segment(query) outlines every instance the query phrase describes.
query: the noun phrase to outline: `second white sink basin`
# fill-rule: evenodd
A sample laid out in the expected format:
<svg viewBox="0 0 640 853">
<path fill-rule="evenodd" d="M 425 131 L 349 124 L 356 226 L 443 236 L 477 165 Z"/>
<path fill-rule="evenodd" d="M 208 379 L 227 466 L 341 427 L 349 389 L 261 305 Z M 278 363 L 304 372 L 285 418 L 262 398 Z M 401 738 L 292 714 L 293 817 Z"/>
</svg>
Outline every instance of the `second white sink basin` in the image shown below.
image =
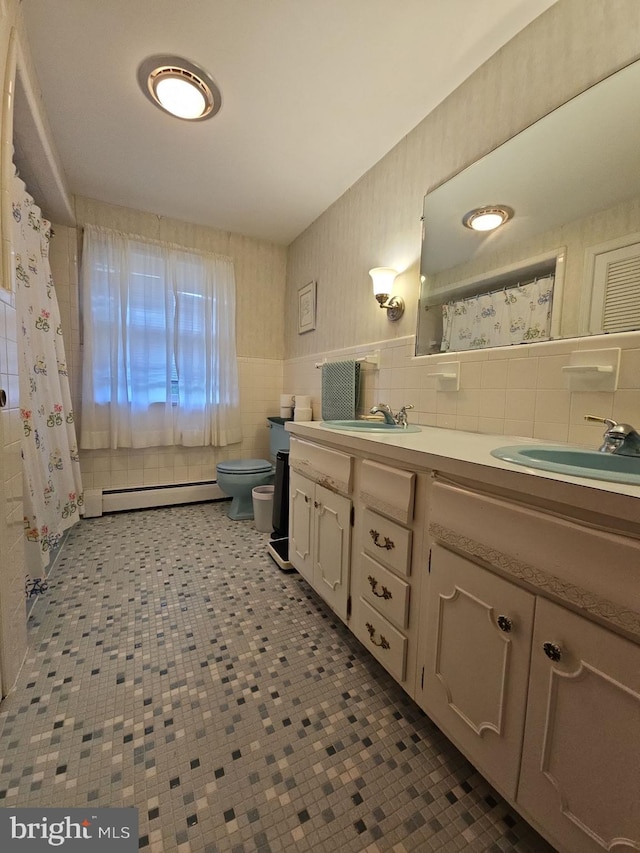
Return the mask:
<svg viewBox="0 0 640 853">
<path fill-rule="evenodd" d="M 573 476 L 640 485 L 640 457 L 605 453 L 569 447 L 540 445 L 520 446 L 516 445 L 497 448 L 490 453 L 495 457 L 516 464 Z"/>
</svg>

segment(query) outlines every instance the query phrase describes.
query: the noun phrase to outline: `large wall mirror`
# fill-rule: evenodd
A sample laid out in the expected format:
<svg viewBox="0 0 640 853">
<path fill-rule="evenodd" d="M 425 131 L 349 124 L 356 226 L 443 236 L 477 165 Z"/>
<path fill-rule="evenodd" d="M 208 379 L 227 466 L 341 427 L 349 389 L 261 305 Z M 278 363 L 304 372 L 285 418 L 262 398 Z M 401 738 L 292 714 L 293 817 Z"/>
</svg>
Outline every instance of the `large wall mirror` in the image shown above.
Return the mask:
<svg viewBox="0 0 640 853">
<path fill-rule="evenodd" d="M 591 334 L 640 329 L 640 80 L 640 60 L 625 68 L 572 99 L 425 196 L 416 354 L 420 355 Z M 466 214 L 487 207 L 504 209 L 507 220 L 493 231 L 476 231 L 463 223 Z"/>
</svg>

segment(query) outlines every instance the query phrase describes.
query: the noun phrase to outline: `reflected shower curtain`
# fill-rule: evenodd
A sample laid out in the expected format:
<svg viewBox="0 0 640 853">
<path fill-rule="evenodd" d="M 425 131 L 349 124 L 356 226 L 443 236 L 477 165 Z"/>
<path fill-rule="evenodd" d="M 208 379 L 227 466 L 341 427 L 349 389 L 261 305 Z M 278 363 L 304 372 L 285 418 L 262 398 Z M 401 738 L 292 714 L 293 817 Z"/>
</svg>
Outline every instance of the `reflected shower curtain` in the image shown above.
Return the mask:
<svg viewBox="0 0 640 853">
<path fill-rule="evenodd" d="M 49 263 L 50 223 L 42 218 L 41 212 L 18 177 L 14 176 L 12 188 L 12 246 L 18 334 L 20 406 L 21 410 L 24 493 L 24 517 L 27 571 L 33 577 L 45 575 L 51 551 L 58 543 L 64 531 L 78 520 L 83 497 L 78 452 L 59 310 Z"/>
<path fill-rule="evenodd" d="M 443 304 L 443 333 L 441 351 L 459 351 L 548 340 L 550 335 L 554 277 L 550 275 L 533 281 Z"/>
</svg>

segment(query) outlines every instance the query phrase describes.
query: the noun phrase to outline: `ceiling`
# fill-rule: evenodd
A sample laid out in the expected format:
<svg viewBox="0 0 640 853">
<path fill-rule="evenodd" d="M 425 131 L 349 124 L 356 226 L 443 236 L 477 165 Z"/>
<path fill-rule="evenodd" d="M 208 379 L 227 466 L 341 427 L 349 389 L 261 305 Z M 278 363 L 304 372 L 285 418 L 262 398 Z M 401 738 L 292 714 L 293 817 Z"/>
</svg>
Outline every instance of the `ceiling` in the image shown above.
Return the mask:
<svg viewBox="0 0 640 853">
<path fill-rule="evenodd" d="M 66 186 L 71 193 L 287 245 L 490 56 L 555 0 L 276 0 L 55 0 L 22 0 L 30 50 Z M 193 123 L 177 120 L 154 107 L 139 89 L 136 78 L 137 66 L 151 54 L 176 54 L 207 69 L 222 91 L 223 107 L 214 119 Z M 49 217 L 46 200 L 37 199 Z"/>
</svg>

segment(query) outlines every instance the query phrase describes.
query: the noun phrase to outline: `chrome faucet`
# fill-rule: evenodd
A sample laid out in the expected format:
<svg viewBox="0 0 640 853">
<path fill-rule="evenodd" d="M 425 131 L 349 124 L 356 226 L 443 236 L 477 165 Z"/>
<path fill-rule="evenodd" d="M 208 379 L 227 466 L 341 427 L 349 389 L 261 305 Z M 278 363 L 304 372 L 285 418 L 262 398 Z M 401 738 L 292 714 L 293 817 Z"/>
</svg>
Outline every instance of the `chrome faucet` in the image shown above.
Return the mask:
<svg viewBox="0 0 640 853">
<path fill-rule="evenodd" d="M 634 427 L 630 424 L 618 423 L 611 419 L 588 415 L 584 415 L 584 419 L 591 422 L 595 422 L 604 423 L 607 428 L 604 433 L 603 442 L 599 449 L 600 452 L 609 453 L 626 456 L 640 456 L 640 435 Z"/>
<path fill-rule="evenodd" d="M 371 408 L 369 412 L 371 414 L 382 414 L 384 418 L 385 423 L 406 428 L 408 424 L 407 410 L 413 409 L 413 405 L 408 404 L 403 406 L 396 415 L 393 414 L 389 406 L 385 403 L 379 403 Z"/>
<path fill-rule="evenodd" d="M 382 414 L 384 418 L 384 422 L 391 425 L 396 425 L 397 423 L 389 406 L 385 403 L 380 403 L 373 406 L 370 410 L 369 414 Z"/>
</svg>

